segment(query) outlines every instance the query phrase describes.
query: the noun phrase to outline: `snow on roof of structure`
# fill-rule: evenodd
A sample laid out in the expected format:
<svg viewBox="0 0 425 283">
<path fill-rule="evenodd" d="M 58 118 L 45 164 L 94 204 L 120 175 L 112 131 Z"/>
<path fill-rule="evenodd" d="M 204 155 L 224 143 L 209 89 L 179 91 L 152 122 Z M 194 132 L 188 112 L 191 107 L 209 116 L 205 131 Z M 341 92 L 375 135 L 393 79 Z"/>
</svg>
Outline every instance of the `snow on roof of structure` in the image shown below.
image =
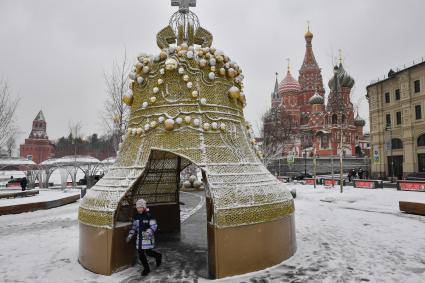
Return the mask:
<svg viewBox="0 0 425 283">
<path fill-rule="evenodd" d="M 61 165 L 66 165 L 83 164 L 87 165 L 88 164 L 97 164 L 101 161 L 96 158 L 89 156 L 85 156 L 77 155 L 75 156 L 66 156 L 59 158 L 57 158 L 49 159 L 41 163 L 40 165 L 44 166 Z"/>
<path fill-rule="evenodd" d="M 107 158 L 100 162 L 103 164 L 106 165 L 111 165 L 115 163 L 116 161 L 116 157 L 111 157 Z"/>
<path fill-rule="evenodd" d="M 37 165 L 34 161 L 25 159 L 23 158 L 0 158 L 0 166 L 18 165 Z"/>
</svg>

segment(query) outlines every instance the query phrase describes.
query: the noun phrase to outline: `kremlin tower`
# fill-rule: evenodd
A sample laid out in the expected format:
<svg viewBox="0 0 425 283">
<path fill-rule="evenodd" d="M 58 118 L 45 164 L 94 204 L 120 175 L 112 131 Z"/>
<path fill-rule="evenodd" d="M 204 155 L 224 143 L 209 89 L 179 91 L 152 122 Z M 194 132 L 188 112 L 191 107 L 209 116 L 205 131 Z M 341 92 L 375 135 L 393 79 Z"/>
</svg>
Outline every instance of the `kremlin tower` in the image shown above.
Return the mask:
<svg viewBox="0 0 425 283">
<path fill-rule="evenodd" d="M 31 133 L 27 139 L 25 139 L 25 143 L 20 145 L 20 156 L 27 159 L 32 160 L 38 164 L 54 156 L 55 148 L 54 144 L 49 140 L 46 132 L 47 124 L 43 113 L 41 109 L 33 121 Z"/>
</svg>

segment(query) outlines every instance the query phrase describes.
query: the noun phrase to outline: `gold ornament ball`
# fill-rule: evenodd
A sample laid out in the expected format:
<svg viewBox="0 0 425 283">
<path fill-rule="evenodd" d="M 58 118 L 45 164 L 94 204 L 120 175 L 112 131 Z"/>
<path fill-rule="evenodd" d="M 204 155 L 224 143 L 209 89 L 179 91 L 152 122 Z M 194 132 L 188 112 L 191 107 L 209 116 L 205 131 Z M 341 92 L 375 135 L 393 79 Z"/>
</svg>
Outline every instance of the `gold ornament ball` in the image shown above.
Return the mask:
<svg viewBox="0 0 425 283">
<path fill-rule="evenodd" d="M 167 119 L 166 121 L 165 119 L 164 126 L 167 131 L 172 131 L 174 129 L 174 125 L 175 123 L 173 119 Z"/>
<path fill-rule="evenodd" d="M 131 96 L 127 96 L 127 95 L 123 97 L 123 101 L 126 105 L 131 106 L 132 106 L 134 98 L 131 94 Z"/>
<path fill-rule="evenodd" d="M 160 54 L 160 58 L 161 60 L 165 60 L 167 57 L 167 53 L 165 51 L 161 51 Z"/>
</svg>

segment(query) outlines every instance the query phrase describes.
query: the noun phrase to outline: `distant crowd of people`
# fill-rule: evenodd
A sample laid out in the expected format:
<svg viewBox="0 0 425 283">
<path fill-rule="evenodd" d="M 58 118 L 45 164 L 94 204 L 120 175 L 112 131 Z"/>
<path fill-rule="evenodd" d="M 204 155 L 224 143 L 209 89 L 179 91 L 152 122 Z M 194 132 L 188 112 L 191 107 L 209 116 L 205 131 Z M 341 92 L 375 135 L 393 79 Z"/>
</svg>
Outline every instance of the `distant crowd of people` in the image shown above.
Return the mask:
<svg viewBox="0 0 425 283">
<path fill-rule="evenodd" d="M 367 170 L 366 171 L 361 168 L 356 169 L 354 168 L 352 169 L 350 169 L 348 173 L 348 178 L 349 182 L 350 182 L 355 179 L 367 179 L 369 178 L 369 174 Z"/>
</svg>

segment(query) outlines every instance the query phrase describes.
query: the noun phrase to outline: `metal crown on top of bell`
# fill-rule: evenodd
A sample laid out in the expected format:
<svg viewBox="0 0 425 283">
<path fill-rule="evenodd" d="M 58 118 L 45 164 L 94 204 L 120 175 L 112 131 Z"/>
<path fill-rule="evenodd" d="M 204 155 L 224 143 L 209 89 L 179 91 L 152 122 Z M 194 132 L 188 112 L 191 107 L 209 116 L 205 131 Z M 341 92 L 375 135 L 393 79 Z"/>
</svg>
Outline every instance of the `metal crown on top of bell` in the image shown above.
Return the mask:
<svg viewBox="0 0 425 283">
<path fill-rule="evenodd" d="M 189 34 L 195 32 L 199 28 L 200 24 L 199 20 L 196 14 L 189 10 L 189 7 L 196 7 L 196 0 L 171 0 L 171 6 L 178 6 L 179 10 L 173 14 L 170 20 L 169 24 L 174 31 L 176 35 L 180 34 L 183 38 L 182 37 L 183 41 L 187 41 L 189 37 Z"/>
</svg>

